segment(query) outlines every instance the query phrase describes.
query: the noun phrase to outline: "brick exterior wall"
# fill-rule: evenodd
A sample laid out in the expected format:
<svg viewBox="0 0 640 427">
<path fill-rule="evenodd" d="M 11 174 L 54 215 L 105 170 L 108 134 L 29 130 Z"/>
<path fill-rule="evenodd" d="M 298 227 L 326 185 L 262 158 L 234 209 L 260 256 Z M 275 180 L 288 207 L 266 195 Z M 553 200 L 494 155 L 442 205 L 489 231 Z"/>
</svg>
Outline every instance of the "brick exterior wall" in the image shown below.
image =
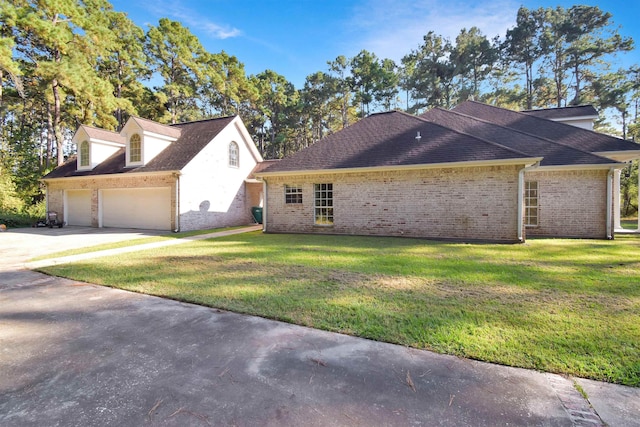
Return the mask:
<svg viewBox="0 0 640 427">
<path fill-rule="evenodd" d="M 73 178 L 56 180 L 48 182 L 47 187 L 47 209 L 53 211 L 57 211 L 61 218 L 66 218 L 64 210 L 64 190 L 70 190 L 87 189 L 91 190 L 91 224 L 94 228 L 99 226 L 98 220 L 99 212 L 99 190 L 106 189 L 138 188 L 159 187 L 171 187 L 171 228 L 175 229 L 175 184 L 176 178 L 169 174 L 156 174 L 152 175 L 134 174 L 130 175 L 115 175 L 107 178 L 101 177 Z"/>
<path fill-rule="evenodd" d="M 523 166 L 497 166 L 493 167 L 478 167 L 315 175 L 305 175 L 285 177 L 267 177 L 267 232 L 282 232 L 373 235 L 511 241 L 517 241 L 517 208 L 518 170 Z M 314 183 L 333 183 L 334 225 L 329 227 L 314 225 Z M 285 204 L 284 184 L 301 186 L 303 191 L 303 204 Z"/>
<path fill-rule="evenodd" d="M 525 181 L 538 181 L 538 192 L 539 218 L 537 227 L 526 227 L 526 236 L 570 237 L 589 238 L 606 238 L 606 210 L 607 170 L 585 170 L 583 171 L 534 171 L 525 173 Z"/>
</svg>

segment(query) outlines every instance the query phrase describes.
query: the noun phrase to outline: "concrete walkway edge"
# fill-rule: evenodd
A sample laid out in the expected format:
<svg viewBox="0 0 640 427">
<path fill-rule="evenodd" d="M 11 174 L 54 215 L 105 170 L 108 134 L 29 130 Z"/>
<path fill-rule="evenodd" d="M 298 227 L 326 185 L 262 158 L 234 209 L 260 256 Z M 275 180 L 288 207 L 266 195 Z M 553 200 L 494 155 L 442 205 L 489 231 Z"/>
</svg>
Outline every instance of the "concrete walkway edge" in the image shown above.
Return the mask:
<svg viewBox="0 0 640 427">
<path fill-rule="evenodd" d="M 25 263 L 23 268 L 30 269 L 36 269 L 56 265 L 63 264 L 90 259 L 144 250 L 177 245 L 197 241 L 250 232 L 257 231 L 262 229 L 262 225 L 259 224 L 240 228 L 204 234 L 181 238 L 170 239 L 168 240 L 143 244 L 127 246 L 124 247 L 73 255 L 56 258 L 52 258 Z"/>
</svg>

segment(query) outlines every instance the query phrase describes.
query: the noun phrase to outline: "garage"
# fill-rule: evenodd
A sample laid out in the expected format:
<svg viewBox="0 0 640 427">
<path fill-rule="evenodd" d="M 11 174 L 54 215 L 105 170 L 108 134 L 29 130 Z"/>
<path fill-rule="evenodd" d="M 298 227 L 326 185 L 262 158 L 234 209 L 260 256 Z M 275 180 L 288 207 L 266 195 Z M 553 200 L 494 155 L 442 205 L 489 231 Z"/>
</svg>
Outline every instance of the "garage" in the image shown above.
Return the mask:
<svg viewBox="0 0 640 427">
<path fill-rule="evenodd" d="M 171 230 L 171 187 L 155 187 L 153 188 L 118 189 L 106 189 L 101 191 L 101 227 L 107 227 L 135 228 L 142 229 Z"/>
<path fill-rule="evenodd" d="M 91 226 L 91 190 L 65 190 L 64 220 L 67 225 L 84 226 Z"/>
</svg>

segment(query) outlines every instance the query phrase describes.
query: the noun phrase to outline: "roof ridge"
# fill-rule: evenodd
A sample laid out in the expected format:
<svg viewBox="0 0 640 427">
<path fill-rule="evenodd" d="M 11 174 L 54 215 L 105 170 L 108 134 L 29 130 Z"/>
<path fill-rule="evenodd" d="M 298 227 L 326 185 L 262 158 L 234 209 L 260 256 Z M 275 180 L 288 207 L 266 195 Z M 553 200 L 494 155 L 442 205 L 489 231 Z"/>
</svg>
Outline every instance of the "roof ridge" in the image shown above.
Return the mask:
<svg viewBox="0 0 640 427">
<path fill-rule="evenodd" d="M 212 117 L 212 118 L 196 120 L 178 123 L 177 123 L 166 125 L 171 127 L 175 126 L 199 123 L 210 121 L 213 121 L 227 119 L 233 119 L 239 116 L 236 114 L 234 115 L 225 116 L 219 117 Z"/>
<path fill-rule="evenodd" d="M 584 150 L 556 141 L 520 130 L 499 124 L 480 118 L 451 110 L 446 110 L 439 107 L 433 107 L 436 109 L 478 121 L 505 129 L 537 139 L 573 150 L 603 159 L 610 160 L 617 164 L 618 162 L 603 156 L 601 156 L 592 152 Z M 554 121 L 547 119 L 541 119 L 547 121 Z"/>
<path fill-rule="evenodd" d="M 525 113 L 529 112 L 546 111 L 556 110 L 563 109 L 572 109 L 579 108 L 592 107 L 595 111 L 595 107 L 591 104 L 584 104 L 580 105 L 573 105 L 561 107 L 549 107 L 533 109 L 520 110 L 520 112 Z M 513 111 L 515 110 L 510 110 Z"/>
<path fill-rule="evenodd" d="M 544 118 L 518 111 L 508 109 L 472 100 L 468 100 L 464 102 L 469 102 L 474 103 L 479 105 L 514 114 L 534 119 L 539 121 L 541 120 L 546 122 L 544 123 L 552 123 L 552 126 L 557 125 L 565 127 L 569 127 L 574 130 L 580 133 L 588 132 L 593 133 L 609 138 L 617 140 L 617 141 L 630 142 L 621 138 L 615 137 L 607 134 L 601 133 L 591 130 L 580 128 L 560 121 L 556 121 Z"/>
<path fill-rule="evenodd" d="M 428 120 L 419 116 L 412 115 L 405 113 L 409 116 L 417 119 L 420 121 L 428 123 L 439 127 L 455 133 L 467 136 L 490 145 L 496 146 L 520 155 L 524 155 L 528 158 L 533 157 L 541 157 L 539 156 L 535 156 L 503 145 L 496 142 L 492 141 L 464 132 L 453 129 L 441 124 L 434 122 Z"/>
</svg>

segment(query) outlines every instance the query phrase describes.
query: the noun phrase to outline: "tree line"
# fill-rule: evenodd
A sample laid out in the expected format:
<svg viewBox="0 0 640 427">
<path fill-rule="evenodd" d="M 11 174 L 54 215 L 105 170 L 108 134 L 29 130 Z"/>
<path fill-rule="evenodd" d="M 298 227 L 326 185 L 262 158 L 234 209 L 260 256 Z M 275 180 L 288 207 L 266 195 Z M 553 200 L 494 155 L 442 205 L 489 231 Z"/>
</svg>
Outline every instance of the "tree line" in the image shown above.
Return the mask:
<svg viewBox="0 0 640 427">
<path fill-rule="evenodd" d="M 639 111 L 640 97 L 640 66 L 613 71 L 606 62 L 610 55 L 633 50 L 633 40 L 620 35 L 610 14 L 594 6 L 581 6 L 531 9 L 519 8 L 515 26 L 502 35 L 490 38 L 475 27 L 462 29 L 453 41 L 431 31 L 397 63 L 365 50 L 352 57 L 340 56 L 327 62 L 327 68 L 307 76 L 302 88 L 296 88 L 286 77 L 271 70 L 248 76 L 240 59 L 226 52 L 206 52 L 198 38 L 179 22 L 165 18 L 144 30 L 105 0 L 0 0 L 0 211 L 10 205 L 9 194 L 28 205 L 43 198 L 38 178 L 64 161 L 70 151 L 69 142 L 79 123 L 118 131 L 132 114 L 164 123 L 173 123 L 237 114 L 242 117 L 264 158 L 280 158 L 299 150 L 373 112 L 398 108 L 414 114 L 436 106 L 449 108 L 464 100 L 473 99 L 513 109 L 524 109 L 592 103 L 601 111 L 608 109 L 621 119 L 621 135 L 626 138 L 640 137 Z M 602 116 L 601 129 L 617 132 Z"/>
</svg>

